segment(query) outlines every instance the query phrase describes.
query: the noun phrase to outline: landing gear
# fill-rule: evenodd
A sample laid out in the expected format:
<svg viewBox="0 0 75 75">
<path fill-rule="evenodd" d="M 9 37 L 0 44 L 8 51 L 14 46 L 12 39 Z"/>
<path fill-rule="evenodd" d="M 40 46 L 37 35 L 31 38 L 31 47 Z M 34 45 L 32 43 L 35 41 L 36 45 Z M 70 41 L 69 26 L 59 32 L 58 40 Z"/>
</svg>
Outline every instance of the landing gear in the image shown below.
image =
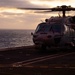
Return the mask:
<svg viewBox="0 0 75 75">
<path fill-rule="evenodd" d="M 45 51 L 47 46 L 43 44 L 41 45 L 35 45 L 35 49 L 37 49 L 41 51 Z"/>
</svg>

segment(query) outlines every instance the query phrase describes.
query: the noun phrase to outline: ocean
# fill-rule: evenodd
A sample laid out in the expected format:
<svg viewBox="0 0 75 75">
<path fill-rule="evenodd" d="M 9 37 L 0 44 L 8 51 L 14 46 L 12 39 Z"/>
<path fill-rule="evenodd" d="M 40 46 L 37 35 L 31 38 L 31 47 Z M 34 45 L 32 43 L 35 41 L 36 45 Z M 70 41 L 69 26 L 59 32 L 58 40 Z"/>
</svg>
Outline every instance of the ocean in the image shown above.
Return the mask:
<svg viewBox="0 0 75 75">
<path fill-rule="evenodd" d="M 32 37 L 31 32 L 34 32 L 34 30 L 0 30 L 0 49 L 5 48 L 17 47 L 26 46 L 33 45 L 34 44 L 32 40 Z"/>
</svg>

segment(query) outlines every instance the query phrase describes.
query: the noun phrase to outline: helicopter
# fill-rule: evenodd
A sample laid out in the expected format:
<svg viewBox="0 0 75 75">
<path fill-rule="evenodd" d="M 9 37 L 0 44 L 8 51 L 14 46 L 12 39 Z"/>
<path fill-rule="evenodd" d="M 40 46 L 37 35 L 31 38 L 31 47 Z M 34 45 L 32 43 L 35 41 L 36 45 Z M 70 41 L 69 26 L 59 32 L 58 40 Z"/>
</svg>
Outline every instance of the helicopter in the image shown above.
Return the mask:
<svg viewBox="0 0 75 75">
<path fill-rule="evenodd" d="M 43 12 L 52 12 L 61 11 L 62 12 L 62 16 L 58 15 L 60 16 L 53 16 L 48 19 L 45 19 L 45 22 L 42 22 L 38 24 L 36 28 L 34 33 L 31 33 L 31 34 L 33 37 L 33 41 L 35 45 L 41 47 L 41 49 L 46 49 L 48 47 L 73 47 L 74 49 L 75 45 L 75 16 L 66 16 L 66 11 L 75 11 L 75 8 L 70 6 L 62 5 L 63 6 L 58 6 L 54 8 L 21 8 L 19 9 L 34 10 L 41 10 L 39 11 L 43 10 L 47 10 Z"/>
</svg>

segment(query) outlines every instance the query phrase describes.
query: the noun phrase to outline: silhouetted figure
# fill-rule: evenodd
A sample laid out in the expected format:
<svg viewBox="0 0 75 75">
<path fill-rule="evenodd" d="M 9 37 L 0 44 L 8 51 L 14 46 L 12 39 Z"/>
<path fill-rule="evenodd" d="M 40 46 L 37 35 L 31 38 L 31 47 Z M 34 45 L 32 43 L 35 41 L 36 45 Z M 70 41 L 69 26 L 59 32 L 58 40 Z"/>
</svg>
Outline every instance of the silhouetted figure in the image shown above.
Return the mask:
<svg viewBox="0 0 75 75">
<path fill-rule="evenodd" d="M 45 22 L 48 22 L 48 19 L 45 19 Z"/>
</svg>

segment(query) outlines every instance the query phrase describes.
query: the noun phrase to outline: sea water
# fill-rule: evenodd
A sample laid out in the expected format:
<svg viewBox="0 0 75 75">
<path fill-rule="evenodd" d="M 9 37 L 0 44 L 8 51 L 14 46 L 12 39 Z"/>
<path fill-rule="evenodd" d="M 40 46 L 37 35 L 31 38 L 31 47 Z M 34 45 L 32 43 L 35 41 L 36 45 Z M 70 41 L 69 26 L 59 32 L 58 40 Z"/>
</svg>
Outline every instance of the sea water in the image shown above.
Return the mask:
<svg viewBox="0 0 75 75">
<path fill-rule="evenodd" d="M 26 46 L 33 45 L 33 42 L 31 32 L 34 32 L 34 30 L 0 30 L 0 48 L 6 48 L 17 47 Z"/>
</svg>

